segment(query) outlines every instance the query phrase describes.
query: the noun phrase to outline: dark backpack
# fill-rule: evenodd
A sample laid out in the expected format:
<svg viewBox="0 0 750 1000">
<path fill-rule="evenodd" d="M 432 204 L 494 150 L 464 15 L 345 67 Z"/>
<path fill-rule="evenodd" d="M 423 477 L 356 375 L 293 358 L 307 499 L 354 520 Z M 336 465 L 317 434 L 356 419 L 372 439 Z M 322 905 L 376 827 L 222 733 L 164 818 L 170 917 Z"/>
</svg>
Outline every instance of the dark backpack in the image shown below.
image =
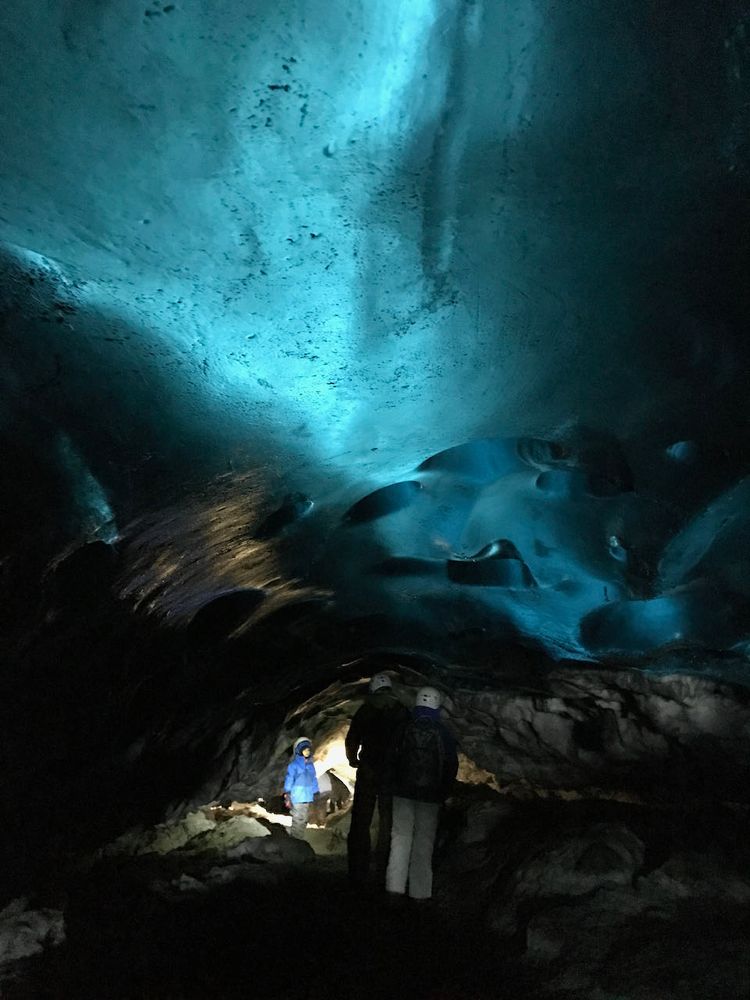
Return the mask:
<svg viewBox="0 0 750 1000">
<path fill-rule="evenodd" d="M 439 724 L 433 720 L 425 717 L 408 721 L 403 734 L 398 760 L 397 786 L 409 796 L 440 799 L 443 785 L 445 755 L 445 748 Z"/>
</svg>

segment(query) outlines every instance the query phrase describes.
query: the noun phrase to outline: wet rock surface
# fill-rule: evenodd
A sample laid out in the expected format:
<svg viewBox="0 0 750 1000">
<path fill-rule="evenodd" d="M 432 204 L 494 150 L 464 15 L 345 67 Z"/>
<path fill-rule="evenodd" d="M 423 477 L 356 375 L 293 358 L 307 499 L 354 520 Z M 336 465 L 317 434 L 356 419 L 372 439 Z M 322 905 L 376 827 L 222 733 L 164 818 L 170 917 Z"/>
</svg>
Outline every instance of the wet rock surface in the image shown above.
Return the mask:
<svg viewBox="0 0 750 1000">
<path fill-rule="evenodd" d="M 750 958 L 747 948 L 750 932 L 750 850 L 748 846 L 749 814 L 723 809 L 700 811 L 646 808 L 602 801 L 508 805 L 487 839 L 477 842 L 472 832 L 477 815 L 492 809 L 485 801 L 470 803 L 461 832 L 444 857 L 444 885 L 457 916 L 470 894 L 483 915 L 484 925 L 496 938 L 499 952 L 515 955 L 521 967 L 534 974 L 538 995 L 580 1000 L 652 1000 L 744 997 L 750 987 Z"/>
<path fill-rule="evenodd" d="M 597 787 L 612 794 L 637 796 L 649 800 L 734 800 L 747 803 L 750 780 L 750 704 L 746 689 L 706 677 L 681 675 L 675 669 L 689 664 L 677 657 L 663 662 L 663 673 L 642 674 L 631 670 L 552 670 L 530 692 L 456 689 L 448 710 L 466 756 L 492 773 L 506 786 L 529 784 L 553 789 Z"/>
<path fill-rule="evenodd" d="M 338 856 L 313 854 L 316 830 L 308 829 L 309 844 L 294 840 L 277 827 L 257 837 L 245 823 L 246 838 L 227 849 L 231 836 L 216 836 L 208 850 L 205 831 L 166 853 L 106 856 L 68 882 L 64 895 L 65 943 L 33 959 L 16 962 L 6 988 L 8 998 L 245 996 L 254 991 L 273 997 L 325 998 L 340 995 L 375 999 L 401 991 L 425 1000 L 512 998 L 524 1000 L 745 1000 L 750 982 L 750 852 L 747 811 L 660 808 L 598 800 L 515 800 L 484 786 L 461 786 L 446 805 L 435 851 L 435 898 L 427 904 L 391 900 L 376 884 L 355 893 L 347 881 L 343 841 Z M 214 825 L 233 831 L 236 817 Z"/>
<path fill-rule="evenodd" d="M 96 872 L 71 902 L 67 946 L 32 968 L 8 992 L 8 997 L 159 997 L 168 1000 L 184 997 L 261 995 L 280 998 L 383 997 L 402 990 L 416 997 L 490 997 L 515 995 L 509 983 L 497 989 L 498 963 L 491 947 L 468 928 L 457 928 L 436 909 L 391 908 L 384 897 L 353 895 L 348 884 L 343 859 L 317 859 L 302 863 L 234 865 L 229 878 L 207 872 L 191 876 L 183 873 L 166 888 L 140 863 L 113 867 L 111 862 Z"/>
<path fill-rule="evenodd" d="M 57 947 L 65 941 L 65 928 L 63 914 L 58 910 L 48 907 L 33 910 L 25 897 L 20 897 L 6 905 L 0 912 L 0 982 L 9 974 L 14 964 L 23 959 L 41 952 L 46 947 Z"/>
</svg>

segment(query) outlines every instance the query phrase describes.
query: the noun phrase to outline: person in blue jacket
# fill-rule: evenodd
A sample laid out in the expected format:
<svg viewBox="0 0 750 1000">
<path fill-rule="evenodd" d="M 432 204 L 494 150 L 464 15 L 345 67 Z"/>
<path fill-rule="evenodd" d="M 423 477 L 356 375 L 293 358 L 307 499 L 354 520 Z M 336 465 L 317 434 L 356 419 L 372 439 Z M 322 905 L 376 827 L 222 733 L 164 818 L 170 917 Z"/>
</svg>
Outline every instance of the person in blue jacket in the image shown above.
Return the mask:
<svg viewBox="0 0 750 1000">
<path fill-rule="evenodd" d="M 318 781 L 312 757 L 312 743 L 307 737 L 300 737 L 294 742 L 292 762 L 288 765 L 284 787 L 284 801 L 286 808 L 290 810 L 292 820 L 291 835 L 300 839 L 304 839 L 307 823 L 310 803 L 314 801 L 315 796 L 319 791 Z"/>
</svg>

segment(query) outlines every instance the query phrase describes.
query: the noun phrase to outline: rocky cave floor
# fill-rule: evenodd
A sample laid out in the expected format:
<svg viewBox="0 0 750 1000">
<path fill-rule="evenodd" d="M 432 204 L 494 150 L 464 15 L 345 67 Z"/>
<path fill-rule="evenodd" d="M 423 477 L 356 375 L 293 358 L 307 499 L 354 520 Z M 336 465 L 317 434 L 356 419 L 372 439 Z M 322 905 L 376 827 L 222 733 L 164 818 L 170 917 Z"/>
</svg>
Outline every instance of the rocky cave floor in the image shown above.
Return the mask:
<svg viewBox="0 0 750 1000">
<path fill-rule="evenodd" d="M 58 914 L 65 933 L 39 953 L 4 966 L 4 998 L 160 998 L 257 996 L 299 998 L 408 996 L 428 1000 L 549 997 L 570 1000 L 746 1000 L 750 992 L 750 825 L 746 809 L 715 805 L 687 808 L 577 799 L 511 800 L 486 789 L 466 789 L 450 803 L 436 851 L 435 899 L 428 904 L 395 904 L 374 885 L 356 893 L 347 881 L 344 848 L 348 814 L 332 814 L 323 829 L 308 830 L 311 845 L 292 841 L 284 830 L 249 809 L 199 811 L 174 824 L 120 839 L 82 869 L 62 870 L 15 915 L 0 912 L 0 942 L 31 928 L 42 914 Z"/>
</svg>

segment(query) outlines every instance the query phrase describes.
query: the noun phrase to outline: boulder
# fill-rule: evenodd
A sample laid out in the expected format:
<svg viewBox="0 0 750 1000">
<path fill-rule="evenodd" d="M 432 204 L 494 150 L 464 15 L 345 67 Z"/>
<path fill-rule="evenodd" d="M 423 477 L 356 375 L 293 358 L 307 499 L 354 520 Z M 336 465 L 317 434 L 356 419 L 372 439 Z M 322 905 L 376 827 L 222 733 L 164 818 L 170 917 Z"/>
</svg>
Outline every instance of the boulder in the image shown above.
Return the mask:
<svg viewBox="0 0 750 1000">
<path fill-rule="evenodd" d="M 8 974 L 10 966 L 19 960 L 39 953 L 47 946 L 58 946 L 65 941 L 65 927 L 63 915 L 60 911 L 52 909 L 30 909 L 26 897 L 19 897 L 8 904 L 0 913 L 0 977 Z"/>
</svg>

